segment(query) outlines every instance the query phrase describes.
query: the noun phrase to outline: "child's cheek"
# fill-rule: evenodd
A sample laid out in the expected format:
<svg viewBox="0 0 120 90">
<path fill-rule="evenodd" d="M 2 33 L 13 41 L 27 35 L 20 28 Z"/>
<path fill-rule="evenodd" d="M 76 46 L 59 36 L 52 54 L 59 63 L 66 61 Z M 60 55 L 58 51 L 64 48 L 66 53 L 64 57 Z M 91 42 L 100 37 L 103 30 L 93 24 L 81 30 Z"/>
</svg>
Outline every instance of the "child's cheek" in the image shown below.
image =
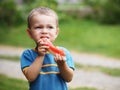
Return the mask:
<svg viewBox="0 0 120 90">
<path fill-rule="evenodd" d="M 39 35 L 35 35 L 34 33 L 33 38 L 33 39 L 36 43 L 40 38 L 40 36 Z"/>
</svg>

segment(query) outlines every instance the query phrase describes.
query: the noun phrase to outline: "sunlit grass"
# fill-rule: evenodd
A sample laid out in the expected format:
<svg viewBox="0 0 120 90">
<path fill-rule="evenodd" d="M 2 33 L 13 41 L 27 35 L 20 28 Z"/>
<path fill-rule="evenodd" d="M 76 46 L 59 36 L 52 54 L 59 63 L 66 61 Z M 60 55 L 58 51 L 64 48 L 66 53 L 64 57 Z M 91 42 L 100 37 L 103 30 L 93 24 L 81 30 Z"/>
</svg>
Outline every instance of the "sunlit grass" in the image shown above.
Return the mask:
<svg viewBox="0 0 120 90">
<path fill-rule="evenodd" d="M 67 24 L 65 24 L 61 26 L 62 30 L 60 35 L 58 39 L 59 39 L 58 41 L 62 42 L 64 46 L 68 47 L 73 50 L 81 51 L 82 53 L 82 51 L 89 52 L 98 53 L 107 55 L 111 56 L 120 57 L 119 52 L 120 54 L 120 44 L 119 39 L 120 41 L 120 34 L 119 36 L 120 30 L 119 31 L 120 26 L 118 25 L 115 26 L 101 25 L 94 22 L 84 21 L 77 21 L 75 22 L 71 22 Z"/>
<path fill-rule="evenodd" d="M 95 53 L 101 54 L 113 57 L 120 58 L 120 54 L 119 56 L 120 50 L 120 34 L 119 36 L 120 30 L 120 25 L 102 25 L 92 21 L 86 20 L 79 20 L 73 19 L 75 20 L 63 21 L 65 22 L 60 22 L 60 33 L 58 37 L 55 42 L 56 45 L 60 45 L 65 47 L 71 50 L 82 52 L 86 52 Z M 34 46 L 34 42 L 27 36 L 26 30 L 26 26 L 25 24 L 23 25 L 18 27 L 10 28 L 6 28 L 0 27 L 0 36 L 1 36 L 0 40 L 0 44 L 11 45 L 22 47 L 28 47 L 26 48 L 32 47 Z"/>
</svg>

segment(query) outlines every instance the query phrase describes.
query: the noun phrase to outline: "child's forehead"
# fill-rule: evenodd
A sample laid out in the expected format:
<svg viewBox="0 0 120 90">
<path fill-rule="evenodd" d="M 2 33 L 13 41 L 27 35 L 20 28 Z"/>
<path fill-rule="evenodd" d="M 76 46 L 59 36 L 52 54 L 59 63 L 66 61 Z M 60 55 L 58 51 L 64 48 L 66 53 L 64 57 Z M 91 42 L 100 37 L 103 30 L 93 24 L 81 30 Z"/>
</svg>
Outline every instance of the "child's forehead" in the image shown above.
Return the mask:
<svg viewBox="0 0 120 90">
<path fill-rule="evenodd" d="M 56 12 L 53 11 L 49 9 L 47 10 L 48 9 L 43 10 L 45 9 L 41 9 L 37 8 L 39 9 L 35 9 L 30 12 L 27 19 L 28 23 L 28 27 L 32 26 L 31 25 L 31 23 L 34 19 L 34 16 L 38 15 L 36 16 L 42 15 L 50 16 L 56 20 L 57 25 L 58 27 L 58 17 L 56 13 Z M 38 17 L 36 17 L 36 18 L 37 18 Z"/>
<path fill-rule="evenodd" d="M 32 12 L 30 15 L 30 16 L 39 15 L 46 15 L 53 16 L 57 18 L 57 17 L 56 13 L 55 13 L 51 11 L 45 11 L 47 12 L 43 11 L 45 12 L 39 11 L 35 10 L 37 11 Z"/>
<path fill-rule="evenodd" d="M 40 18 L 42 19 L 43 18 L 46 20 L 47 19 L 47 21 L 49 17 L 50 19 L 51 20 L 55 20 L 56 22 L 56 20 L 55 16 L 51 15 L 41 14 L 36 14 L 32 16 L 30 21 L 37 20 L 41 19 Z M 45 19 L 45 18 L 46 18 L 46 19 Z"/>
<path fill-rule="evenodd" d="M 48 14 L 49 13 L 43 14 L 39 13 L 35 13 L 31 16 L 46 16 L 55 17 L 55 15 L 50 13 Z"/>
<path fill-rule="evenodd" d="M 44 14 L 42 14 L 37 12 L 33 14 L 32 14 L 30 18 L 31 20 L 35 18 L 33 17 L 40 16 L 48 16 L 53 18 L 57 20 L 56 16 L 53 14 L 46 14 L 48 13 Z"/>
</svg>

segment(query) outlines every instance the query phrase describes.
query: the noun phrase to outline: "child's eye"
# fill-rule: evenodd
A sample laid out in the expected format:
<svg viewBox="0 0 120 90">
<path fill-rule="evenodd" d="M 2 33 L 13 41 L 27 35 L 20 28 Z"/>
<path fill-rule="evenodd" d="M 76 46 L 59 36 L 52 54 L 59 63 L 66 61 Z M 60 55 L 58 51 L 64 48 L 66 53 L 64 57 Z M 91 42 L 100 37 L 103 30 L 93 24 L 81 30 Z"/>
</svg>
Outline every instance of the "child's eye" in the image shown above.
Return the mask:
<svg viewBox="0 0 120 90">
<path fill-rule="evenodd" d="M 50 29 L 51 29 L 55 28 L 52 26 L 47 27 Z"/>
<path fill-rule="evenodd" d="M 36 29 L 42 29 L 42 26 L 38 26 L 36 27 L 34 28 Z"/>
</svg>

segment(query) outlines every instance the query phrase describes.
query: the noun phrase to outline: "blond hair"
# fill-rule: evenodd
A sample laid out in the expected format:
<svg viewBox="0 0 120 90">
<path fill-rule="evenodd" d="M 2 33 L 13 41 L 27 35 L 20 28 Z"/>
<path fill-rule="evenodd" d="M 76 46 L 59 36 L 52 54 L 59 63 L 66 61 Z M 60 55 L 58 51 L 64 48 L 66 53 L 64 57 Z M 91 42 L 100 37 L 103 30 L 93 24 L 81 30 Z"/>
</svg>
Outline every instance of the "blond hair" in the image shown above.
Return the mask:
<svg viewBox="0 0 120 90">
<path fill-rule="evenodd" d="M 55 11 L 47 7 L 38 7 L 40 8 L 36 8 L 31 11 L 28 16 L 27 21 L 28 28 L 31 28 L 31 20 L 33 16 L 37 14 L 48 15 L 55 17 L 57 25 L 58 27 L 58 17 Z"/>
</svg>

